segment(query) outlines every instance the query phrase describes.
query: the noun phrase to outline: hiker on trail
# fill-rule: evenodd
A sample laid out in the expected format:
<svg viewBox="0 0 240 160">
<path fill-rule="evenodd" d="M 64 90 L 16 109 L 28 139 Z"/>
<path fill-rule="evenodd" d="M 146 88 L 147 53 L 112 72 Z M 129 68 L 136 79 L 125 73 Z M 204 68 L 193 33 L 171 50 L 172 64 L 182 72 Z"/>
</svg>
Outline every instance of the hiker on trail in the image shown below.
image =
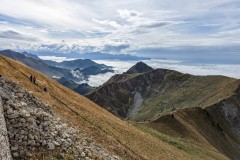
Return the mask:
<svg viewBox="0 0 240 160">
<path fill-rule="evenodd" d="M 49 91 L 48 90 L 45 86 L 43 90 L 45 91 L 43 92 L 45 92 Z"/>
<path fill-rule="evenodd" d="M 33 83 L 36 84 L 36 78 L 37 77 L 33 76 Z"/>
<path fill-rule="evenodd" d="M 31 74 L 30 76 L 30 80 L 32 83 L 33 80 L 33 76 Z"/>
</svg>

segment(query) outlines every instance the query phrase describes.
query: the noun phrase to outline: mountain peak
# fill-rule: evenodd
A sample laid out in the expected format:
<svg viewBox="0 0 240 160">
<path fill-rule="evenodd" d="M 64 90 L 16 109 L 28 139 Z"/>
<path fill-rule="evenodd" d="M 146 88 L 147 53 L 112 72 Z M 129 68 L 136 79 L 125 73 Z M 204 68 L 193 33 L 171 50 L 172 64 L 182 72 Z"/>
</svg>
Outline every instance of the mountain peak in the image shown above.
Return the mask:
<svg viewBox="0 0 240 160">
<path fill-rule="evenodd" d="M 148 72 L 153 71 L 153 68 L 144 63 L 140 61 L 140 62 L 137 63 L 133 66 L 126 72 L 125 73 L 125 74 L 140 73 Z"/>
</svg>

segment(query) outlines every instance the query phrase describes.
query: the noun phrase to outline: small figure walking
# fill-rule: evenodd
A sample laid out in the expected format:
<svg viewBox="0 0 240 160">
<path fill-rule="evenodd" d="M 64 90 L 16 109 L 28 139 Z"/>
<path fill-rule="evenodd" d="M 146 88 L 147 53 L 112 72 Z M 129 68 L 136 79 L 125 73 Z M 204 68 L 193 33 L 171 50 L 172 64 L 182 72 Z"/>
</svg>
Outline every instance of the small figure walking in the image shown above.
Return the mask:
<svg viewBox="0 0 240 160">
<path fill-rule="evenodd" d="M 36 84 L 36 78 L 37 77 L 33 76 L 33 83 Z"/>
<path fill-rule="evenodd" d="M 43 92 L 45 92 L 49 91 L 48 90 L 45 86 L 43 90 L 45 91 Z"/>
<path fill-rule="evenodd" d="M 33 76 L 31 74 L 30 76 L 30 80 L 32 83 L 33 80 Z"/>
</svg>

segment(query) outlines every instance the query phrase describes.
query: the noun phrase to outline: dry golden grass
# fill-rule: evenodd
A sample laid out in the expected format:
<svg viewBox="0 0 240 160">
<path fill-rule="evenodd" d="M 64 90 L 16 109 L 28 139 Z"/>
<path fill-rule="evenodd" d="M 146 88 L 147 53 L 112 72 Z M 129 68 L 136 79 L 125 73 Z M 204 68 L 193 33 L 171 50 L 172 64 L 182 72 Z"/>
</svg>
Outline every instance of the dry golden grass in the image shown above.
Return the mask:
<svg viewBox="0 0 240 160">
<path fill-rule="evenodd" d="M 124 159 L 149 159 L 153 160 L 166 159 L 192 159 L 194 158 L 185 152 L 174 147 L 162 141 L 155 137 L 140 131 L 131 125 L 114 116 L 97 105 L 86 98 L 61 85 L 55 81 L 20 63 L 6 57 L 0 55 L 0 74 L 14 80 L 18 81 L 21 86 L 31 91 L 40 99 L 51 107 L 55 113 L 56 113 L 68 122 L 72 126 L 81 130 L 88 134 L 113 153 L 118 155 Z M 38 81 L 38 85 L 31 84 L 28 78 L 31 74 L 36 76 Z M 48 92 L 42 91 L 45 86 L 48 90 Z"/>
</svg>

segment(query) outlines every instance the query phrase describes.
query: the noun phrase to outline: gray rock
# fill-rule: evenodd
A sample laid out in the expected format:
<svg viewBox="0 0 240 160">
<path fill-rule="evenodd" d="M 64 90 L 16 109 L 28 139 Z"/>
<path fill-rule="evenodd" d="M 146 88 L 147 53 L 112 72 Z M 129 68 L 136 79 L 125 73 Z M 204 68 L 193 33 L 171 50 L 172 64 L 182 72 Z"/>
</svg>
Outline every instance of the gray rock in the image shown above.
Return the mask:
<svg viewBox="0 0 240 160">
<path fill-rule="evenodd" d="M 26 123 L 26 120 L 24 118 L 20 118 L 19 121 L 19 122 L 24 123 Z"/>
<path fill-rule="evenodd" d="M 28 135 L 30 140 L 33 140 L 34 138 L 34 136 L 30 134 Z"/>
<path fill-rule="evenodd" d="M 7 109 L 6 113 L 8 114 L 6 115 L 10 115 L 13 114 L 13 110 L 8 106 L 10 108 L 5 108 Z"/>
<path fill-rule="evenodd" d="M 13 152 L 12 156 L 13 154 L 13 158 L 14 156 L 15 158 L 19 157 L 19 153 L 17 152 Z"/>
<path fill-rule="evenodd" d="M 46 140 L 43 140 L 42 142 L 42 146 L 45 146 L 47 144 Z"/>
<path fill-rule="evenodd" d="M 12 147 L 11 148 L 12 151 L 17 151 L 18 150 L 18 146 L 14 146 Z"/>
<path fill-rule="evenodd" d="M 11 114 L 6 116 L 10 119 L 14 119 L 19 117 L 19 115 L 15 113 Z"/>
<path fill-rule="evenodd" d="M 54 141 L 54 145 L 57 146 L 61 146 L 59 145 L 61 144 L 56 141 Z"/>
<path fill-rule="evenodd" d="M 31 157 L 33 154 L 31 152 L 27 151 L 26 154 L 27 157 Z"/>
<path fill-rule="evenodd" d="M 81 152 L 81 156 L 82 158 L 86 156 L 84 152 Z"/>
<path fill-rule="evenodd" d="M 47 144 L 49 149 L 52 150 L 53 150 L 55 149 L 55 145 L 53 143 L 49 143 Z"/>
<path fill-rule="evenodd" d="M 16 96 L 20 98 L 23 98 L 24 94 L 22 93 L 16 93 Z"/>
</svg>

